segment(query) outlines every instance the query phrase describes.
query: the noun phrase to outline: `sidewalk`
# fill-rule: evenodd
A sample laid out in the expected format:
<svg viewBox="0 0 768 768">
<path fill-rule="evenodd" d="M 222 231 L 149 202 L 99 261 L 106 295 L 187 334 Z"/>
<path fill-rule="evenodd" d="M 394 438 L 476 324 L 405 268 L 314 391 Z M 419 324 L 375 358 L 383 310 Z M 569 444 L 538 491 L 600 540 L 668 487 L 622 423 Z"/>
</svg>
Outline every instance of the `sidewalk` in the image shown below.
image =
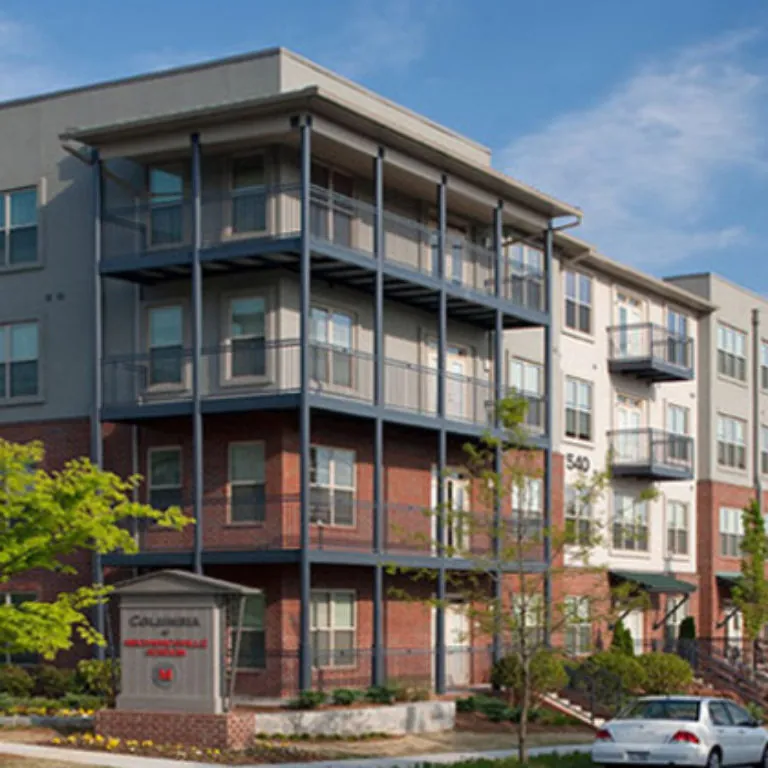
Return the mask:
<svg viewBox="0 0 768 768">
<path fill-rule="evenodd" d="M 63 761 L 75 764 L 97 766 L 101 768 L 210 768 L 213 764 L 122 755 L 100 752 L 84 751 L 15 743 L 4 741 L 0 745 L 0 754 L 31 758 Z M 517 750 L 502 751 L 425 754 L 409 757 L 354 759 L 305 763 L 257 764 L 237 768 L 408 768 L 428 763 L 451 764 L 462 760 L 479 758 L 496 759 L 516 756 Z M 529 752 L 532 757 L 545 754 L 566 754 L 590 751 L 590 745 L 582 745 L 531 748 Z"/>
</svg>

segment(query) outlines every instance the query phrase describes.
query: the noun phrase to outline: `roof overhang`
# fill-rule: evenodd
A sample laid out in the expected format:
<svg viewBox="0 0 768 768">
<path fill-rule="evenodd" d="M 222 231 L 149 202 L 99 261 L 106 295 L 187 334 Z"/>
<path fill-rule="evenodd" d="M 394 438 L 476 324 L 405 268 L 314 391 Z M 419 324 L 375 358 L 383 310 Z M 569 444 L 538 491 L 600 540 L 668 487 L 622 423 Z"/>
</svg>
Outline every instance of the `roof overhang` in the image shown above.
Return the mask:
<svg viewBox="0 0 768 768">
<path fill-rule="evenodd" d="M 550 219 L 565 217 L 582 218 L 581 210 L 547 195 L 488 166 L 472 162 L 415 138 L 392 123 L 387 123 L 374 114 L 317 86 L 305 88 L 262 98 L 215 104 L 158 116 L 103 125 L 69 129 L 60 135 L 61 141 L 76 141 L 98 149 L 124 142 L 161 135 L 200 131 L 207 127 L 290 112 L 304 112 L 325 117 L 389 148 L 406 152 L 446 172 L 474 184 L 504 200 L 514 201 Z"/>
</svg>

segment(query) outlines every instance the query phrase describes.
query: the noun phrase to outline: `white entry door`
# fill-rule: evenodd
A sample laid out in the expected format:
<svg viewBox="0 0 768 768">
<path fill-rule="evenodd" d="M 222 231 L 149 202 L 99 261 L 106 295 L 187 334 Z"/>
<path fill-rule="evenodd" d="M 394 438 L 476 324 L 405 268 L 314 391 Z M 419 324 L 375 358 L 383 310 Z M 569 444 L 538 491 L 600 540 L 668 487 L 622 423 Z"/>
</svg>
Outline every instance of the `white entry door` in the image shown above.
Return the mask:
<svg viewBox="0 0 768 768">
<path fill-rule="evenodd" d="M 624 463 L 634 463 L 643 460 L 642 436 L 640 432 L 642 421 L 642 404 L 640 400 L 621 395 L 617 398 L 617 428 L 619 432 L 614 449 L 616 453 L 616 459 Z"/>
<path fill-rule="evenodd" d="M 634 646 L 635 655 L 643 654 L 644 645 L 644 612 L 641 610 L 633 610 L 624 617 L 622 621 L 625 627 L 631 634 Z"/>
<path fill-rule="evenodd" d="M 620 329 L 618 333 L 618 357 L 623 358 L 633 358 L 641 356 L 643 347 L 642 310 L 640 301 L 632 297 L 619 293 L 617 300 L 617 323 Z"/>
<path fill-rule="evenodd" d="M 469 511 L 469 484 L 467 479 L 456 475 L 451 475 L 445 478 L 445 507 L 443 541 L 447 548 L 447 555 L 453 557 L 460 557 L 469 550 L 471 526 L 467 517 Z M 437 468 L 433 466 L 432 473 L 431 508 L 433 554 L 437 552 L 438 536 L 438 522 L 437 495 L 438 475 Z"/>
<path fill-rule="evenodd" d="M 739 611 L 734 611 L 733 606 L 728 605 L 726 609 L 728 616 L 725 624 L 726 644 L 729 655 L 735 659 L 741 659 L 743 652 L 743 629 L 742 616 Z"/>
<path fill-rule="evenodd" d="M 469 359 L 464 351 L 455 346 L 446 346 L 446 381 L 445 385 L 446 403 L 446 417 L 455 420 L 466 420 L 470 413 L 469 407 L 472 398 L 471 383 L 468 376 L 469 368 Z M 428 386 L 429 396 L 429 411 L 437 411 L 438 376 L 433 374 Z M 431 341 L 429 352 L 429 365 L 432 371 L 438 371 L 438 351 L 435 343 Z"/>
<path fill-rule="evenodd" d="M 446 686 L 450 689 L 463 688 L 469 686 L 471 679 L 471 660 L 470 627 L 469 619 L 459 602 L 445 606 L 445 664 Z M 436 609 L 433 609 L 432 620 L 432 627 L 433 647 L 436 647 Z"/>
</svg>

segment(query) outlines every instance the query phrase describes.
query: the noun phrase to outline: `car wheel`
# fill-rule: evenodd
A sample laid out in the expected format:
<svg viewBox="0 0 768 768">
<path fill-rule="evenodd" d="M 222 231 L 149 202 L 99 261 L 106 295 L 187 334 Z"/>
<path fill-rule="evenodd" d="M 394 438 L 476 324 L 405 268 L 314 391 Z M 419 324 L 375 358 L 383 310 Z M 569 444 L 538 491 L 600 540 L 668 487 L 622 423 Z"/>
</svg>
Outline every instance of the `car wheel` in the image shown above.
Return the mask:
<svg viewBox="0 0 768 768">
<path fill-rule="evenodd" d="M 707 759 L 706 768 L 721 768 L 721 760 L 720 753 L 716 750 L 712 750 L 709 755 Z"/>
<path fill-rule="evenodd" d="M 757 765 L 757 768 L 768 768 L 768 747 L 766 747 L 763 752 L 762 757 L 760 761 Z"/>
</svg>

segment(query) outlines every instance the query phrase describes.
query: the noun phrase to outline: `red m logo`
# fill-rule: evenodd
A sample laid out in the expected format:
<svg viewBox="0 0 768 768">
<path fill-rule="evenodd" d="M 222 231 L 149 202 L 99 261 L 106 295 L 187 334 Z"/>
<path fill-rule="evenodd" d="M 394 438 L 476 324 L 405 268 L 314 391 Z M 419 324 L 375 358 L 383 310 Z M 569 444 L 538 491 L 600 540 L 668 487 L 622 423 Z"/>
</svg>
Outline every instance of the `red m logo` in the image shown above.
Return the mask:
<svg viewBox="0 0 768 768">
<path fill-rule="evenodd" d="M 158 680 L 162 682 L 172 682 L 173 678 L 173 668 L 159 668 L 157 672 Z"/>
</svg>

